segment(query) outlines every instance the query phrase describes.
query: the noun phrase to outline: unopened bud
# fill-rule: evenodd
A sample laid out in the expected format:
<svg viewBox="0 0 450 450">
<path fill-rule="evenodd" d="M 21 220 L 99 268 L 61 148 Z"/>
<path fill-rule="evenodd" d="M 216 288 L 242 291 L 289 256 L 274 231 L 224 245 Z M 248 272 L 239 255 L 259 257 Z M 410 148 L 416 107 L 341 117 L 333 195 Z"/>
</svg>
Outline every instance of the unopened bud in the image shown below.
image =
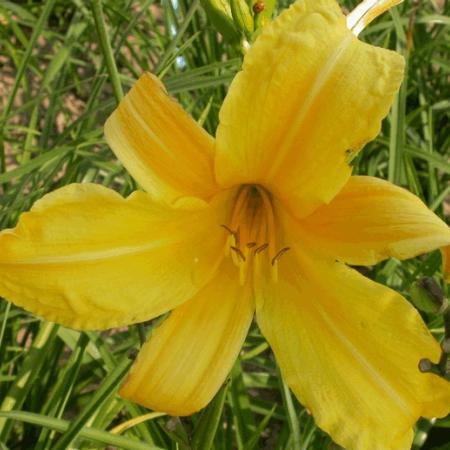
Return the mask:
<svg viewBox="0 0 450 450">
<path fill-rule="evenodd" d="M 432 314 L 439 314 L 443 312 L 448 308 L 449 304 L 442 291 L 438 283 L 432 277 L 425 277 L 412 284 L 411 290 L 411 299 L 414 305 L 421 311 Z"/>
<path fill-rule="evenodd" d="M 253 33 L 254 29 L 254 22 L 252 14 L 250 8 L 245 0 L 230 0 L 231 11 L 234 22 L 237 29 L 249 39 Z"/>
<path fill-rule="evenodd" d="M 201 0 L 201 3 L 211 23 L 218 32 L 228 41 L 236 41 L 241 37 L 234 23 L 229 2 L 226 0 Z"/>
</svg>

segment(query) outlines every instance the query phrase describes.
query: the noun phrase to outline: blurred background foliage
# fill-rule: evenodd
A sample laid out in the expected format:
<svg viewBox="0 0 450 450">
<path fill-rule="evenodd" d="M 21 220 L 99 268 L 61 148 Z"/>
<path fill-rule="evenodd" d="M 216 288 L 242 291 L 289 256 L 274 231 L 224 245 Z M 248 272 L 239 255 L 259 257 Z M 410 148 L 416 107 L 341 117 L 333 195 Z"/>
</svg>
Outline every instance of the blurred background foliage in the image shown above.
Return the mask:
<svg viewBox="0 0 450 450">
<path fill-rule="evenodd" d="M 251 39 L 253 24 L 241 35 L 232 24 L 224 37 L 217 33 L 217 19 L 208 18 L 200 0 L 102 0 L 78 0 L 14 1 L 0 0 L 0 229 L 14 225 L 20 213 L 45 193 L 72 182 L 94 182 L 110 186 L 125 196 L 137 187 L 118 162 L 104 141 L 102 125 L 116 104 L 114 84 L 107 66 L 107 53 L 100 44 L 98 28 L 105 25 L 122 88 L 126 92 L 144 70 L 160 75 L 172 95 L 211 133 L 215 132 L 220 107 L 228 86 L 242 63 L 242 36 Z M 270 449 L 317 450 L 338 448 L 298 403 L 281 379 L 271 351 L 255 325 L 252 329 L 227 383 L 207 409 L 191 418 L 179 419 L 151 412 L 117 397 L 116 390 L 130 363 L 130 352 L 140 346 L 140 333 L 150 334 L 154 323 L 100 333 L 82 333 L 43 321 L 0 299 L 0 449 L 205 449 Z M 376 21 L 359 37 L 367 42 L 399 51 L 407 59 L 407 75 L 391 112 L 383 125 L 382 133 L 353 161 L 355 172 L 389 179 L 419 195 L 442 218 L 449 214 L 450 173 L 449 152 L 450 7 L 448 0 L 408 0 Z M 440 279 L 440 254 L 436 252 L 401 263 L 392 259 L 375 267 L 361 268 L 366 275 L 409 296 L 410 284 L 424 275 Z M 450 450 L 450 418 L 434 421 L 420 420 L 417 429 L 414 449 Z M 444 331 L 441 316 L 423 315 L 438 339 Z M 340 3 L 346 12 L 354 8 L 356 0 L 346 0 Z M 292 2 L 281 0 L 274 7 L 274 15 Z"/>
</svg>

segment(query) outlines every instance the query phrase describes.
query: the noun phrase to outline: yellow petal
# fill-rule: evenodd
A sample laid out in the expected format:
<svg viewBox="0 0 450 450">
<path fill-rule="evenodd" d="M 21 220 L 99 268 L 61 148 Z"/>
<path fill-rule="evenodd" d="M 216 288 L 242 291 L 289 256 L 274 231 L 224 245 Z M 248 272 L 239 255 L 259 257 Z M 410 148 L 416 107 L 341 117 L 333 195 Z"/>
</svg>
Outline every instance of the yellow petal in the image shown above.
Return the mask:
<svg viewBox="0 0 450 450">
<path fill-rule="evenodd" d="M 191 297 L 212 277 L 222 257 L 226 234 L 219 226 L 227 213 L 225 205 L 227 199 L 219 199 L 209 207 L 191 211 L 171 209 L 151 201 L 148 193 L 136 192 L 126 199 L 110 189 L 95 184 L 73 184 L 52 192 L 36 203 L 30 212 L 22 215 L 16 228 L 0 232 L 0 295 L 18 305 L 50 320 L 75 328 L 106 328 L 148 320 L 173 308 Z"/>
<path fill-rule="evenodd" d="M 120 395 L 155 410 L 181 416 L 192 414 L 202 408 L 210 401 L 226 378 L 241 348 L 253 316 L 254 309 L 250 294 L 249 286 L 240 287 L 236 269 L 229 259 L 222 264 L 213 280 L 191 300 L 176 308 L 160 327 L 155 330 L 149 340 L 142 349 L 125 384 L 121 389 Z"/>
<path fill-rule="evenodd" d="M 235 78 L 221 110 L 216 142 L 217 153 L 215 164 L 218 183 L 224 186 L 251 182 L 265 184 L 280 198 L 286 201 L 297 216 L 304 217 L 320 204 L 329 202 L 349 178 L 351 171 L 348 161 L 367 142 L 371 140 L 379 133 L 381 120 L 387 113 L 402 79 L 404 62 L 401 56 L 393 52 L 362 43 L 347 29 L 345 18 L 334 0 L 305 0 L 297 2 L 264 29 L 246 56 L 242 70 Z"/>
<path fill-rule="evenodd" d="M 389 257 L 406 259 L 450 244 L 450 228 L 432 212 L 425 205 L 420 199 L 406 190 L 381 179 L 365 176 L 353 176 L 338 195 L 327 205 L 321 206 L 310 216 L 299 223 L 303 235 L 300 239 L 311 243 L 315 248 L 349 264 L 362 265 L 371 265 Z"/>
<path fill-rule="evenodd" d="M 442 417 L 450 411 L 450 383 L 434 375 L 421 373 L 418 369 L 419 360 L 426 357 L 437 363 L 440 355 L 439 345 L 430 334 L 416 310 L 399 294 L 366 278 L 343 264 L 330 259 L 324 260 L 299 248 L 292 249 L 279 260 L 279 282 L 266 282 L 257 301 L 257 319 L 262 331 L 273 349 L 284 378 L 302 404 L 311 411 L 317 424 L 339 444 L 349 450 L 410 450 L 413 436 L 412 428 L 419 416 Z"/>
<path fill-rule="evenodd" d="M 106 122 L 104 131 L 108 143 L 124 166 L 143 188 L 155 198 L 170 203 L 179 197 L 188 196 L 195 196 L 205 199 L 217 191 L 213 171 L 213 153 L 214 139 L 195 122 L 166 91 L 160 80 L 150 73 L 144 73 Z"/>
</svg>

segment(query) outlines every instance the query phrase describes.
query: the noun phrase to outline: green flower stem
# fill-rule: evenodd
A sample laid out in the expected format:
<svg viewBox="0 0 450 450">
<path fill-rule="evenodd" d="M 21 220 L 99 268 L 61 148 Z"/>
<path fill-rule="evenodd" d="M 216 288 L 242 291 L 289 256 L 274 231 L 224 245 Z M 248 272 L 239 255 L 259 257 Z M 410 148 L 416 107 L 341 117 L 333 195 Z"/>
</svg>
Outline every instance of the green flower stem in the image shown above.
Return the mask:
<svg viewBox="0 0 450 450">
<path fill-rule="evenodd" d="M 416 432 L 412 447 L 412 450 L 418 450 L 422 448 L 426 441 L 428 437 L 429 433 L 433 426 L 436 421 L 436 418 L 431 419 L 427 419 L 421 418 L 417 425 Z"/>
</svg>

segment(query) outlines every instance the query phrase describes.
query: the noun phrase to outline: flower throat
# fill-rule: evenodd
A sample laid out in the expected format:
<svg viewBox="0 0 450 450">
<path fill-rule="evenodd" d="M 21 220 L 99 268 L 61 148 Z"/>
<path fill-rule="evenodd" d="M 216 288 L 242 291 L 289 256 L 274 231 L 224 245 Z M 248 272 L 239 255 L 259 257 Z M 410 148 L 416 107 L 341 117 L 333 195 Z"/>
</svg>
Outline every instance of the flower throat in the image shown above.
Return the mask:
<svg viewBox="0 0 450 450">
<path fill-rule="evenodd" d="M 272 278 L 276 280 L 278 276 L 278 259 L 290 248 L 286 247 L 277 251 L 276 243 L 275 220 L 274 210 L 271 195 L 266 189 L 259 185 L 242 185 L 237 192 L 232 212 L 230 225 L 222 225 L 229 233 L 226 245 L 226 255 L 231 257 L 234 263 L 239 270 L 241 286 L 251 274 L 250 268 L 254 269 L 252 274 L 256 275 L 263 271 L 270 270 Z"/>
</svg>

